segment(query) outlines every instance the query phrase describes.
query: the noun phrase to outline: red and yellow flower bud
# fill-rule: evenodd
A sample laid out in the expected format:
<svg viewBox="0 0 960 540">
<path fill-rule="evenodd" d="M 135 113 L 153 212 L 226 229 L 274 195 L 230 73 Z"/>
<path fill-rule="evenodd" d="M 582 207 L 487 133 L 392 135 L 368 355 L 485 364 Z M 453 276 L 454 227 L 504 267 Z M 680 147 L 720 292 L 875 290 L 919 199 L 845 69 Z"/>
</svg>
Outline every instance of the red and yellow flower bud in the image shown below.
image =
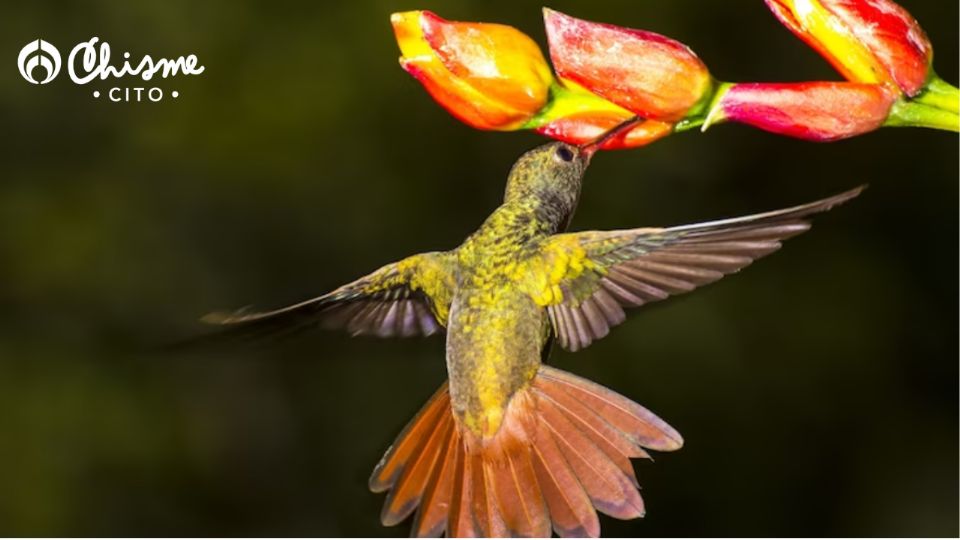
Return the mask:
<svg viewBox="0 0 960 540">
<path fill-rule="evenodd" d="M 920 92 L 931 74 L 932 46 L 919 24 L 905 9 L 890 0 L 765 0 L 768 6 L 781 22 L 824 57 L 849 81 L 886 84 L 911 97 Z"/>
<path fill-rule="evenodd" d="M 424 85 L 433 98 L 460 120 L 478 129 L 501 130 L 518 129 L 546 105 L 553 78 L 550 68 L 536 43 L 517 29 L 499 24 L 449 22 L 428 11 L 411 11 L 391 15 L 391 21 L 402 53 L 401 66 Z"/>
<path fill-rule="evenodd" d="M 546 136 L 572 144 L 581 144 L 589 142 L 621 123 L 635 117 L 635 114 L 592 93 L 569 80 L 564 83 L 557 83 L 553 88 L 550 102 L 544 110 L 526 126 Z M 674 125 L 670 123 L 652 120 L 647 120 L 637 124 L 630 130 L 605 142 L 601 148 L 605 150 L 640 147 L 672 133 Z"/>
<path fill-rule="evenodd" d="M 700 101 L 711 88 L 711 78 L 706 67 L 690 49 L 681 43 L 655 33 L 582 20 L 544 8 L 544 17 L 551 58 L 558 75 L 563 80 L 572 81 L 592 92 L 644 118 L 665 121 L 676 121 L 684 117 L 690 109 Z"/>
<path fill-rule="evenodd" d="M 556 120 L 536 129 L 537 132 L 552 138 L 573 144 L 583 144 L 595 140 L 621 123 L 633 117 L 633 114 L 619 114 L 612 112 L 604 113 L 586 113 L 574 114 Z M 646 120 L 641 122 L 624 134 L 613 138 L 603 144 L 599 149 L 608 150 L 640 147 L 673 133 L 673 124 L 652 120 Z"/>
<path fill-rule="evenodd" d="M 402 54 L 401 66 L 423 84 L 432 97 L 458 119 L 475 128 L 494 130 L 531 129 L 553 138 L 575 144 L 586 143 L 623 121 L 633 117 L 634 113 L 600 97 L 571 81 L 556 81 L 539 48 L 529 37 L 512 27 L 496 24 L 455 22 L 447 21 L 428 11 L 413 11 L 394 14 L 391 19 Z M 607 142 L 604 149 L 642 146 L 670 133 L 673 124 L 651 120 L 642 123 L 624 135 Z"/>
<path fill-rule="evenodd" d="M 713 109 L 705 126 L 725 120 L 747 124 L 770 132 L 813 141 L 831 141 L 850 137 L 875 130 L 884 123 L 896 98 L 896 92 L 884 85 L 841 82 L 806 82 L 802 83 L 743 83 L 733 85 L 727 89 Z"/>
</svg>

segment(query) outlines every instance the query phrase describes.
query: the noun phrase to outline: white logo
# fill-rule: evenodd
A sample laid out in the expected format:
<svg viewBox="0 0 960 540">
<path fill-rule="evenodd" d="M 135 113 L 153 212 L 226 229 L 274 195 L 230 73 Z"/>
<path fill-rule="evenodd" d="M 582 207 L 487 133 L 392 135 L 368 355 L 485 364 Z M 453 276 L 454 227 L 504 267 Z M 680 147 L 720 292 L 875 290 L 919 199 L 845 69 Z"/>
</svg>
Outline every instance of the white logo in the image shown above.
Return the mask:
<svg viewBox="0 0 960 540">
<path fill-rule="evenodd" d="M 51 44 L 41 39 L 32 41 L 22 48 L 18 57 L 18 64 L 19 70 L 24 79 L 33 84 L 45 84 L 53 80 L 58 74 L 61 68 L 61 57 L 59 51 Z M 43 67 L 46 73 L 45 77 L 39 81 L 34 78 L 33 71 L 38 66 Z"/>
<path fill-rule="evenodd" d="M 130 52 L 123 53 L 123 61 L 119 68 L 111 65 L 111 48 L 108 42 L 102 42 L 98 45 L 99 37 L 93 37 L 89 41 L 78 44 L 71 52 L 68 59 L 68 70 L 73 81 L 78 84 L 86 84 L 97 79 L 120 78 L 127 76 L 137 76 L 148 82 L 156 75 L 162 78 L 172 77 L 178 75 L 198 75 L 204 72 L 204 66 L 199 65 L 196 55 L 181 56 L 174 59 L 163 58 L 155 60 L 147 54 L 138 62 L 131 61 Z"/>
<path fill-rule="evenodd" d="M 172 58 L 155 58 L 147 54 L 135 61 L 129 52 L 123 52 L 122 60 L 113 59 L 110 44 L 95 37 L 75 45 L 63 63 L 58 49 L 42 39 L 33 40 L 21 49 L 18 58 L 19 70 L 24 79 L 33 84 L 46 84 L 53 80 L 59 73 L 64 62 L 70 78 L 75 84 L 82 85 L 116 79 L 135 77 L 147 82 L 158 79 L 165 79 L 180 76 L 194 76 L 202 74 L 205 68 L 194 54 Z M 165 92 L 159 86 L 142 86 L 115 86 L 102 93 L 98 88 L 92 92 L 94 98 L 98 98 L 105 93 L 112 102 L 162 101 Z M 39 81 L 33 76 L 36 67 L 43 67 L 46 75 Z M 180 94 L 178 90 L 171 90 L 168 95 L 176 99 Z"/>
</svg>

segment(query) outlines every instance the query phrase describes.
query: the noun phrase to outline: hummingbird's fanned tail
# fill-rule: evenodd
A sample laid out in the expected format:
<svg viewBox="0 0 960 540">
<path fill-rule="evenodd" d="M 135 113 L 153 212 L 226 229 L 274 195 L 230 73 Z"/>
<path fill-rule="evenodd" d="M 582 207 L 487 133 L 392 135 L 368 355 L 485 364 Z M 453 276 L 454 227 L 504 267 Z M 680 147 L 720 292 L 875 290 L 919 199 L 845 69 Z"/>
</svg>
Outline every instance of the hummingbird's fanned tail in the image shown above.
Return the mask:
<svg viewBox="0 0 960 540">
<path fill-rule="evenodd" d="M 621 520 L 643 517 L 644 508 L 630 458 L 649 457 L 644 448 L 663 451 L 677 450 L 683 441 L 676 431 L 645 408 L 604 387 L 568 373 L 543 365 L 531 384 L 513 396 L 500 429 L 492 438 L 482 440 L 461 426 L 452 412 L 446 384 L 437 392 L 399 436 L 375 470 L 369 482 L 372 491 L 390 491 L 381 518 L 385 525 L 395 525 L 417 510 L 412 536 L 439 536 L 446 531 L 449 536 L 550 536 L 551 529 L 563 537 L 599 536 L 600 530 L 596 510 Z"/>
</svg>

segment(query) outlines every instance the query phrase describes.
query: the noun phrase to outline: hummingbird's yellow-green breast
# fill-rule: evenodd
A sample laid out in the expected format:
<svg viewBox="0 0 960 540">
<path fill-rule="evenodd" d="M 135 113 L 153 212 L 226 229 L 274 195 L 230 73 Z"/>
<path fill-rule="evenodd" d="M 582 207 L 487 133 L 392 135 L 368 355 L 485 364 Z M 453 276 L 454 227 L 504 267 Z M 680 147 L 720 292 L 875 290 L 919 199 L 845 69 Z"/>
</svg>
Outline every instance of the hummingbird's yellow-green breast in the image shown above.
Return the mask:
<svg viewBox="0 0 960 540">
<path fill-rule="evenodd" d="M 541 363 L 541 352 L 550 334 L 544 299 L 564 276 L 548 266 L 544 253 L 545 241 L 565 227 L 577 203 L 586 162 L 578 159 L 574 149 L 563 145 L 550 145 L 528 153 L 519 160 L 509 175 L 504 203 L 492 213 L 478 230 L 456 249 L 456 284 L 449 315 L 446 353 L 452 406 L 465 427 L 478 436 L 489 437 L 497 433 L 510 398 L 533 379 Z"/>
</svg>

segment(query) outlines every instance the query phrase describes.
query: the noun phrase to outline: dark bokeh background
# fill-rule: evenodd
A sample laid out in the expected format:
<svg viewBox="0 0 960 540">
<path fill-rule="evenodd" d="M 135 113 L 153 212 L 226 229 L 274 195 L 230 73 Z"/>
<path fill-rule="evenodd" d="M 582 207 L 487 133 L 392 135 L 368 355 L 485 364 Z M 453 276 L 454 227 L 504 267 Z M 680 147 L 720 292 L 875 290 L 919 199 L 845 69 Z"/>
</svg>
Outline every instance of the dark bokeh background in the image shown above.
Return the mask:
<svg viewBox="0 0 960 540">
<path fill-rule="evenodd" d="M 0 9 L 0 160 L 0 535 L 406 535 L 407 527 L 383 529 L 377 520 L 383 497 L 366 492 L 366 476 L 400 428 L 444 378 L 442 338 L 387 342 L 321 333 L 254 350 L 161 357 L 129 351 L 197 331 L 196 317 L 215 308 L 277 306 L 323 292 L 410 253 L 455 246 L 498 204 L 510 162 L 543 139 L 530 133 L 484 134 L 449 118 L 400 67 L 387 16 L 398 9 L 431 8 L 450 18 L 509 22 L 544 42 L 538 4 L 510 1 L 319 3 L 303 1 L 101 2 L 7 2 Z M 817 146 L 737 126 L 720 126 L 705 134 L 681 133 L 643 149 L 602 155 L 593 164 L 573 229 L 676 224 L 792 205 L 870 182 L 862 198 L 819 219 L 814 230 L 745 272 L 696 293 L 648 308 L 585 352 L 554 354 L 554 364 L 612 387 L 655 410 L 685 435 L 686 448 L 638 465 L 649 517 L 628 523 L 602 520 L 606 535 L 958 535 L 958 141 L 954 133 L 892 128 L 848 141 Z M 625 1 L 586 4 L 559 0 L 550 6 L 582 17 L 657 31 L 689 43 L 720 78 L 730 80 L 836 79 L 828 65 L 778 24 L 759 1 Z M 28 85 L 15 71 L 19 47 L 40 36 L 65 50 L 95 34 L 136 57 L 197 53 L 206 73 L 155 82 L 182 95 L 159 103 L 113 103 L 90 96 L 116 83 Z M 958 4 L 936 0 L 904 0 L 934 40 L 938 72 L 957 83 Z"/>
</svg>

